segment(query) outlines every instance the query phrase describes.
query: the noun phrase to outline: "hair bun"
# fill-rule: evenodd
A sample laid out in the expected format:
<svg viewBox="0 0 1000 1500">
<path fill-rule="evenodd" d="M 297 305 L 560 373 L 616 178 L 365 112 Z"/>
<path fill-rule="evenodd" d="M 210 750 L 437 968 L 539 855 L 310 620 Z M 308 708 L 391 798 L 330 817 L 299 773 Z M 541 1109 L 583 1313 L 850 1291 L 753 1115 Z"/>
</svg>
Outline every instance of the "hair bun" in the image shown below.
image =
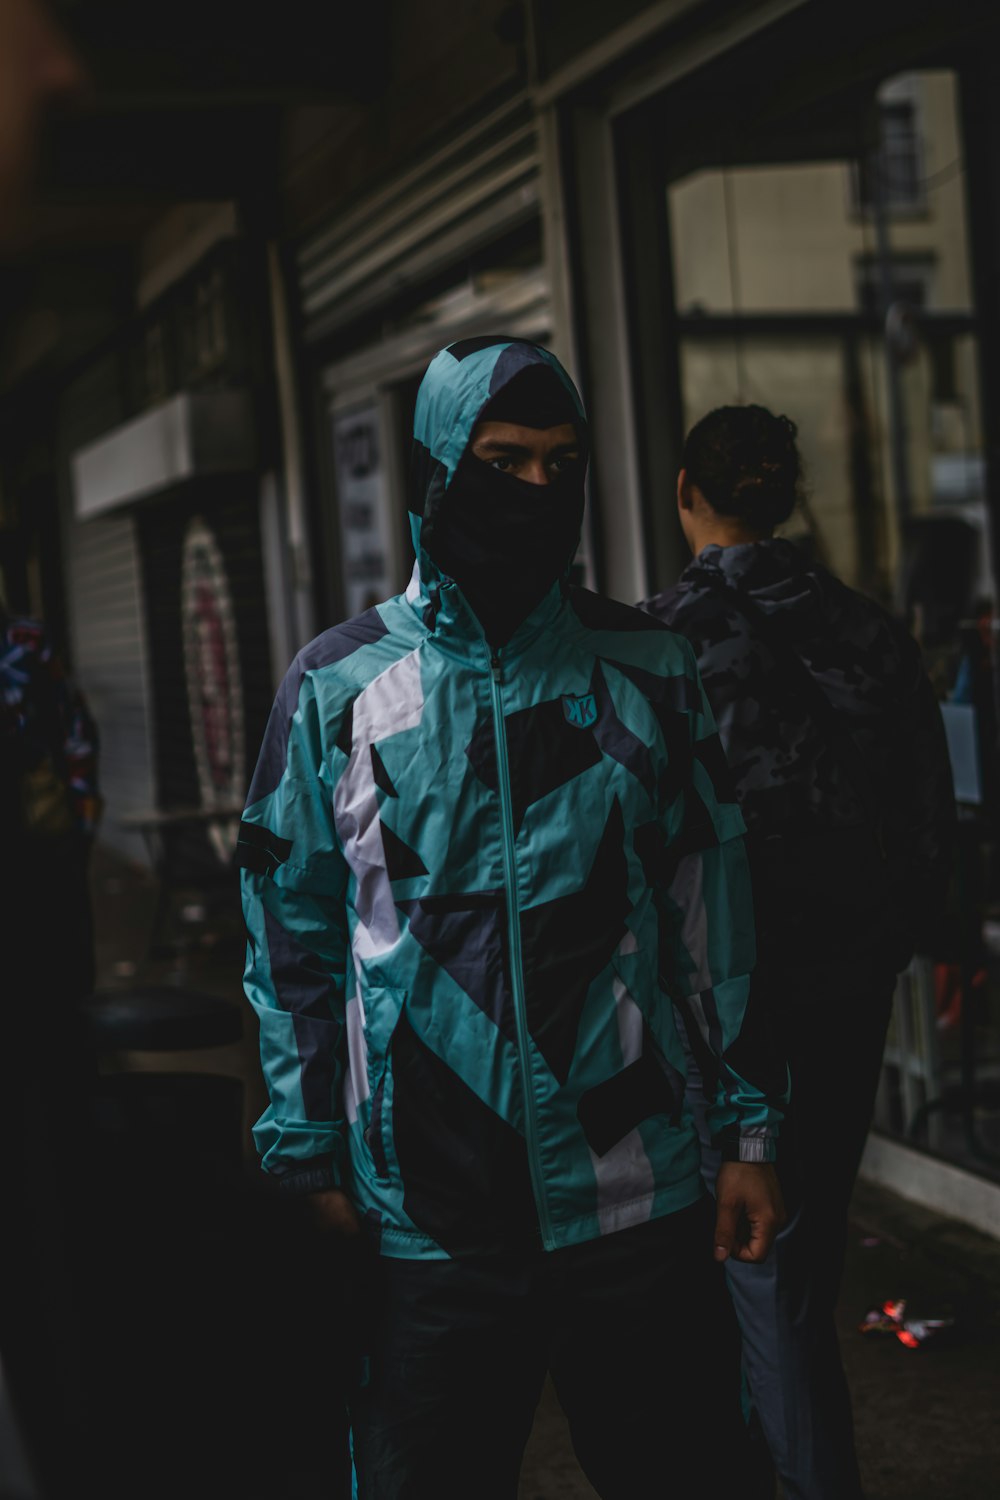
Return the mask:
<svg viewBox="0 0 1000 1500">
<path fill-rule="evenodd" d="M 785 415 L 776 416 L 760 405 L 718 407 L 700 420 L 689 433 L 684 446 L 682 465 L 715 511 L 740 519 L 756 531 L 769 531 L 790 517 L 797 502 L 802 467 L 796 443 L 797 425 Z"/>
</svg>

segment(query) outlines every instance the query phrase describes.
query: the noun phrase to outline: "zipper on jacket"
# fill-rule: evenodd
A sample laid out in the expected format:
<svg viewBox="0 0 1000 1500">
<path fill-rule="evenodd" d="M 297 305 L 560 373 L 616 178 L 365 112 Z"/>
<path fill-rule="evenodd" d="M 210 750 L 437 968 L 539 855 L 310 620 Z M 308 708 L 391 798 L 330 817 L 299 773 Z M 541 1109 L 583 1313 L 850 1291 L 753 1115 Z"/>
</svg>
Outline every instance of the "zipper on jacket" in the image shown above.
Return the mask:
<svg viewBox="0 0 1000 1500">
<path fill-rule="evenodd" d="M 553 1249 L 554 1243 L 538 1158 L 538 1122 L 529 1064 L 529 1045 L 523 977 L 518 896 L 515 860 L 515 843 L 506 730 L 503 709 L 503 667 L 499 654 L 490 657 L 490 679 L 498 774 L 509 943 L 511 982 L 521 1067 L 522 1087 L 529 1169 L 544 1246 Z"/>
</svg>

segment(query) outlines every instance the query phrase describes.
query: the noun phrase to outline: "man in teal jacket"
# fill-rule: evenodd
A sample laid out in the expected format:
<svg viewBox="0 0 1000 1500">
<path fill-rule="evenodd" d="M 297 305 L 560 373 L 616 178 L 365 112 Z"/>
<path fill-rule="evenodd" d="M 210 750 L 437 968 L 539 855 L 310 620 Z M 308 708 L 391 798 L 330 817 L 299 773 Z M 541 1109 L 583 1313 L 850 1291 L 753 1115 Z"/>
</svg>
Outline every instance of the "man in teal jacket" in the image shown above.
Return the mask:
<svg viewBox="0 0 1000 1500">
<path fill-rule="evenodd" d="M 512 1497 L 543 1378 L 551 1370 L 581 1464 L 601 1497 L 642 1496 L 683 1476 L 720 1495 L 744 1460 L 736 1355 L 718 1261 L 763 1259 L 783 1213 L 771 1162 L 786 1076 L 756 1031 L 750 981 L 755 944 L 740 816 L 690 647 L 645 614 L 568 585 L 583 514 L 588 428 L 577 391 L 556 358 L 533 344 L 497 336 L 451 345 L 431 361 L 416 400 L 412 531 L 417 561 L 406 592 L 327 632 L 300 651 L 277 696 L 251 788 L 239 845 L 249 940 L 245 987 L 259 1019 L 262 1066 L 271 1102 L 254 1130 L 264 1167 L 292 1191 L 308 1192 L 331 1231 L 363 1237 L 375 1253 L 362 1311 L 365 1376 L 352 1406 L 356 1472 L 362 1497 Z M 715 1219 L 699 1176 L 699 1144 L 684 1096 L 684 1056 L 674 1013 L 699 1031 L 714 1059 L 712 1125 L 722 1150 Z M 305 1317 L 309 1294 L 284 1266 L 283 1313 Z"/>
</svg>

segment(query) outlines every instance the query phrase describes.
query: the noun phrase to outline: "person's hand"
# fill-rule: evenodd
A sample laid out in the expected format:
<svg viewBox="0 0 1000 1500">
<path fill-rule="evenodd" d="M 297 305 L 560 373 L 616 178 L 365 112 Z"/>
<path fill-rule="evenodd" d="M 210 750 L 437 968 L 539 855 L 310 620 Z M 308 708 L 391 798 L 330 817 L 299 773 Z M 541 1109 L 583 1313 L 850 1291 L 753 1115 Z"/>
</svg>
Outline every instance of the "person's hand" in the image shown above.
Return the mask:
<svg viewBox="0 0 1000 1500">
<path fill-rule="evenodd" d="M 714 1257 L 721 1262 L 731 1257 L 747 1263 L 759 1263 L 766 1259 L 776 1235 L 785 1223 L 786 1216 L 780 1187 L 774 1166 L 765 1163 L 722 1162 L 716 1184 L 716 1222 L 714 1240 Z"/>
<path fill-rule="evenodd" d="M 328 1188 L 308 1194 L 308 1200 L 320 1226 L 324 1231 L 345 1238 L 353 1238 L 360 1234 L 360 1222 L 356 1211 L 350 1199 L 342 1189 Z"/>
</svg>

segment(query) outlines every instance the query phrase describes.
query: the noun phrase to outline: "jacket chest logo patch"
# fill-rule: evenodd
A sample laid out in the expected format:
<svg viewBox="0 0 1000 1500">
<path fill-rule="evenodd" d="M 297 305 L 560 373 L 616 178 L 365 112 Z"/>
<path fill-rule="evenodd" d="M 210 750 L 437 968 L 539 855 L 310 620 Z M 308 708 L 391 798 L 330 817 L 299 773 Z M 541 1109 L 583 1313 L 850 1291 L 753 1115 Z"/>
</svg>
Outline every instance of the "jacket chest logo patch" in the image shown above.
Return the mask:
<svg viewBox="0 0 1000 1500">
<path fill-rule="evenodd" d="M 584 729 L 591 727 L 596 721 L 598 716 L 596 700 L 594 693 L 589 693 L 581 696 L 563 695 L 561 700 L 566 721 L 575 728 Z"/>
</svg>

